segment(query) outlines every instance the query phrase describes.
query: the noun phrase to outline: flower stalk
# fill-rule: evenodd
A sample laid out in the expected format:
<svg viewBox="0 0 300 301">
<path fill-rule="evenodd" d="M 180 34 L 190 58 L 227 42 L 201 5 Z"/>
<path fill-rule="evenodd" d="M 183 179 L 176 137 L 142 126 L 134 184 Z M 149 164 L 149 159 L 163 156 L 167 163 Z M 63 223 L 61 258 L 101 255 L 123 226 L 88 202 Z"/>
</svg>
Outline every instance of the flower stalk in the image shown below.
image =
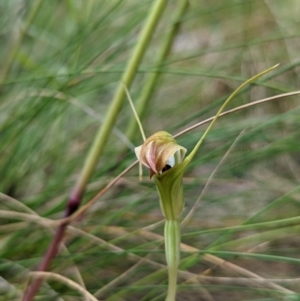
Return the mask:
<svg viewBox="0 0 300 301">
<path fill-rule="evenodd" d="M 177 280 L 178 269 L 180 258 L 180 225 L 178 219 L 170 220 L 166 219 L 165 224 L 164 232 L 165 242 L 165 250 L 166 258 L 168 269 L 168 291 L 166 301 L 174 301 L 176 296 Z"/>
</svg>

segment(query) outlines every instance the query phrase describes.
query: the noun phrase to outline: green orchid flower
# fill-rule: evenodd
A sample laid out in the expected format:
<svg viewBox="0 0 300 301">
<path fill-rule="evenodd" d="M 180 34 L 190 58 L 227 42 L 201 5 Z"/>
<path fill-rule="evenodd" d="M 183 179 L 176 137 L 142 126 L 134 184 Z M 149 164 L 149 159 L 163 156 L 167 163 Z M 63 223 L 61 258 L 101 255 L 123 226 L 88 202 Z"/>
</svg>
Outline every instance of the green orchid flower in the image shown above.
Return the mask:
<svg viewBox="0 0 300 301">
<path fill-rule="evenodd" d="M 175 301 L 176 296 L 177 278 L 178 269 L 180 258 L 180 227 L 179 218 L 184 206 L 184 200 L 182 179 L 184 172 L 196 153 L 217 119 L 226 106 L 234 97 L 242 89 L 248 84 L 265 74 L 276 68 L 279 65 L 275 65 L 251 78 L 237 88 L 223 104 L 202 136 L 189 155 L 185 157 L 187 151 L 184 147 L 179 145 L 169 132 L 161 131 L 154 134 L 145 140 L 143 144 L 135 149 L 136 155 L 140 163 L 150 169 L 150 178 L 154 177 L 154 180 L 159 194 L 161 210 L 166 219 L 164 231 L 165 239 L 165 249 L 169 280 L 166 301 Z"/>
<path fill-rule="evenodd" d="M 149 137 L 143 144 L 135 149 L 136 155 L 140 162 L 150 170 L 150 179 L 155 175 L 154 179 L 160 196 L 160 203 L 162 211 L 167 220 L 173 220 L 178 217 L 182 210 L 184 204 L 183 199 L 182 178 L 184 170 L 185 170 L 183 160 L 187 150 L 182 146 L 180 146 L 172 136 L 172 135 L 164 131 L 160 131 Z"/>
<path fill-rule="evenodd" d="M 183 174 L 187 165 L 184 159 L 187 149 L 178 144 L 171 134 L 164 131 L 160 131 L 149 137 L 143 144 L 135 149 L 138 160 L 150 170 L 150 178 L 154 177 L 156 185 L 160 198 L 160 204 L 162 212 L 166 218 L 164 231 L 165 241 L 165 249 L 169 280 L 167 301 L 175 300 L 177 281 L 177 274 L 180 257 L 180 226 L 178 218 L 184 207 L 184 201 L 182 180 Z"/>
</svg>

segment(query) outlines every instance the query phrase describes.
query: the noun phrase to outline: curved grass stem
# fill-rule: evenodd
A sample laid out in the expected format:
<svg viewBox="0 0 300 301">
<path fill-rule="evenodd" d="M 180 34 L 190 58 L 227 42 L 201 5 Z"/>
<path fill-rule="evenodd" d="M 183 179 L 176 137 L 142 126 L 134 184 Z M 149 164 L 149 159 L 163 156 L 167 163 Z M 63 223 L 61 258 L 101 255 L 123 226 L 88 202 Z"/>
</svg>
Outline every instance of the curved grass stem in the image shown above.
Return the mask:
<svg viewBox="0 0 300 301">
<path fill-rule="evenodd" d="M 279 64 L 277 64 L 272 67 L 265 70 L 260 73 L 259 73 L 243 83 L 229 96 L 220 108 L 217 113 L 200 139 L 194 148 L 191 152 L 186 158 L 186 164 L 190 163 L 193 158 L 211 129 L 219 117 L 222 112 L 223 112 L 225 108 L 234 97 L 246 86 L 265 74 L 270 72 L 279 66 Z"/>
</svg>

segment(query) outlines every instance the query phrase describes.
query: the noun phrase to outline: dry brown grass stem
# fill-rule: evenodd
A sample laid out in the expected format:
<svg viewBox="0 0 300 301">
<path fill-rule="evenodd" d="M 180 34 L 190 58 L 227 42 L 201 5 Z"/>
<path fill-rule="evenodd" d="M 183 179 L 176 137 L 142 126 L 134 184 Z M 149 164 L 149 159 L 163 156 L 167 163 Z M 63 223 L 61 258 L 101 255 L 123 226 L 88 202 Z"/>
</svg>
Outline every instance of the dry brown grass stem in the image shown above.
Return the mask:
<svg viewBox="0 0 300 301">
<path fill-rule="evenodd" d="M 224 112 L 219 115 L 219 117 L 222 117 L 241 110 L 260 104 L 270 101 L 277 100 L 282 98 L 297 95 L 299 95 L 300 93 L 299 89 L 298 91 L 295 91 L 274 96 L 255 101 L 235 108 Z M 192 126 L 185 129 L 174 135 L 174 138 L 178 137 L 188 132 L 205 124 L 213 120 L 214 116 L 195 124 Z"/>
<path fill-rule="evenodd" d="M 40 271 L 35 271 L 37 272 L 30 272 L 29 275 L 33 277 L 40 277 L 48 279 L 51 279 L 59 281 L 68 286 L 80 292 L 84 296 L 88 298 L 89 300 L 94 301 L 100 301 L 97 299 L 84 288 L 77 283 L 73 281 L 68 278 L 56 273 Z"/>
</svg>

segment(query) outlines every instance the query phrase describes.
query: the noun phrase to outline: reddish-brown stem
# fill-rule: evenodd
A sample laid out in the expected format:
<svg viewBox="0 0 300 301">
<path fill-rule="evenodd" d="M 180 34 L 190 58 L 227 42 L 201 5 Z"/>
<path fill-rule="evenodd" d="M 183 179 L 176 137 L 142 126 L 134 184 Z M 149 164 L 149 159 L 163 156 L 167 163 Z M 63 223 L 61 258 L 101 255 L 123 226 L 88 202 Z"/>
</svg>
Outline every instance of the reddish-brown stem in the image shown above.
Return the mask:
<svg viewBox="0 0 300 301">
<path fill-rule="evenodd" d="M 59 246 L 64 234 L 65 229 L 68 223 L 64 223 L 59 226 L 51 243 L 45 255 L 43 260 L 40 265 L 37 271 L 46 271 L 48 268 L 52 260 L 56 255 L 58 251 Z M 41 284 L 43 279 L 40 277 L 38 277 L 33 280 L 33 283 L 29 286 L 27 288 L 25 292 L 22 300 L 25 301 L 31 301 L 35 295 L 39 288 Z"/>
<path fill-rule="evenodd" d="M 79 191 L 78 187 L 75 187 L 68 201 L 68 204 L 65 212 L 64 219 L 58 227 L 54 237 L 49 248 L 46 253 L 37 271 L 46 271 L 49 267 L 52 260 L 58 252 L 59 246 L 63 238 L 64 234 L 66 228 L 74 218 L 78 217 L 77 213 L 81 214 L 94 202 L 109 189 L 124 175 L 135 166 L 138 161 L 135 161 L 127 168 L 109 183 L 92 199 L 89 203 L 84 206 L 75 214 L 73 215 L 77 210 L 79 208 L 84 191 Z M 34 297 L 38 290 L 42 282 L 42 278 L 38 276 L 26 290 L 22 299 L 22 301 L 31 301 Z"/>
<path fill-rule="evenodd" d="M 59 247 L 64 235 L 65 230 L 69 223 L 68 221 L 64 221 L 58 227 L 50 245 L 40 265 L 36 271 L 46 271 L 49 267 L 52 260 L 58 252 Z M 43 280 L 41 276 L 34 279 L 32 284 L 28 286 L 26 290 L 22 299 L 24 301 L 31 301 L 34 297 L 41 285 Z M 81 200 L 81 195 L 74 193 L 72 193 L 68 201 L 68 205 L 67 205 L 64 217 L 66 218 L 72 215 L 78 208 L 80 204 Z"/>
</svg>

